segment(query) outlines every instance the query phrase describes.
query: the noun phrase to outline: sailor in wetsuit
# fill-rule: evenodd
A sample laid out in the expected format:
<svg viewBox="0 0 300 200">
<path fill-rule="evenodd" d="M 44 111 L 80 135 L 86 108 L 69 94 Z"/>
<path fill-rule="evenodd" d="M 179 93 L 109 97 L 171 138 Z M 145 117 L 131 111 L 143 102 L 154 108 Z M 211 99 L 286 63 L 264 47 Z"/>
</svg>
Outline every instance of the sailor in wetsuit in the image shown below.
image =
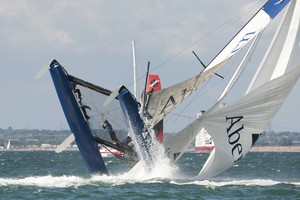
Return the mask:
<svg viewBox="0 0 300 200">
<path fill-rule="evenodd" d="M 112 127 L 110 123 L 106 120 L 102 123 L 102 125 L 103 129 L 107 130 L 110 135 L 110 136 L 112 140 L 115 144 L 120 144 L 120 142 L 117 138 L 115 132 L 114 132 Z"/>
<path fill-rule="evenodd" d="M 107 131 L 108 131 L 113 142 L 118 145 L 122 144 L 128 146 L 128 144 L 132 141 L 130 137 L 128 135 L 121 143 L 117 138 L 115 132 L 114 132 L 112 127 L 110 123 L 109 124 L 108 120 L 106 120 L 102 123 L 102 127 Z"/>
<path fill-rule="evenodd" d="M 133 144 L 130 142 L 132 141 L 131 137 L 127 136 L 121 143 L 117 138 L 116 135 L 111 125 L 108 121 L 109 120 L 106 120 L 101 124 L 104 129 L 109 132 L 111 138 L 114 143 L 115 144 L 120 147 L 124 149 L 124 153 L 128 154 L 129 158 L 130 161 L 135 164 L 136 163 L 139 161 L 138 157 L 133 147 Z"/>
</svg>

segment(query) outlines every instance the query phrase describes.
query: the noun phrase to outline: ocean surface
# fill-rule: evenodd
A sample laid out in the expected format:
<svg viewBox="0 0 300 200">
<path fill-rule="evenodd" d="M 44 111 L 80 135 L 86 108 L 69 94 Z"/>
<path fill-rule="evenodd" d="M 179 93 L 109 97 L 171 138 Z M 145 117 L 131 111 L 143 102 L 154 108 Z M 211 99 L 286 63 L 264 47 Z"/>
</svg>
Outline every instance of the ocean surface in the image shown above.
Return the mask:
<svg viewBox="0 0 300 200">
<path fill-rule="evenodd" d="M 129 164 L 116 158 L 104 158 L 107 164 L 110 172 L 110 176 L 90 176 L 78 151 L 69 151 L 58 154 L 54 152 L 41 151 L 23 152 L 5 151 L 0 153 L 0 199 L 62 199 L 66 200 L 73 199 L 146 199 L 256 199 L 300 199 L 300 153 L 258 153 L 250 152 L 246 156 L 230 169 L 220 175 L 210 179 L 201 181 L 191 179 L 198 174 L 208 155 L 204 153 L 185 153 L 176 166 L 171 166 L 164 163 L 159 166 L 150 174 L 140 174 L 128 172 L 129 168 Z"/>
</svg>

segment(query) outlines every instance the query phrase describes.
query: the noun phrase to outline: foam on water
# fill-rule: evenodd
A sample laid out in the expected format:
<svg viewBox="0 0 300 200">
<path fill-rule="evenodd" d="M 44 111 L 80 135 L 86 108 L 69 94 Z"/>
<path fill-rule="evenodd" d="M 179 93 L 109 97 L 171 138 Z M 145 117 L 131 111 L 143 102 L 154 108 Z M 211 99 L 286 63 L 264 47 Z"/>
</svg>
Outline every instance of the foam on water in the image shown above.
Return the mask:
<svg viewBox="0 0 300 200">
<path fill-rule="evenodd" d="M 0 186 L 18 185 L 23 186 L 29 186 L 48 187 L 53 188 L 57 187 L 58 188 L 75 187 L 83 185 L 90 184 L 90 180 L 75 176 L 62 176 L 56 177 L 49 175 L 47 176 L 39 176 L 20 178 L 0 178 Z"/>
<path fill-rule="evenodd" d="M 142 181 L 154 179 L 172 179 L 178 172 L 178 167 L 171 163 L 170 159 L 165 155 L 163 146 L 159 143 L 155 143 L 155 153 L 154 151 L 156 160 L 155 160 L 155 167 L 149 171 L 144 168 L 142 162 L 138 162 L 129 172 L 125 173 L 123 175 L 119 175 L 124 179 L 127 180 Z"/>
<path fill-rule="evenodd" d="M 84 185 L 101 185 L 105 184 L 112 185 L 118 185 L 140 183 L 160 183 L 167 180 L 168 181 L 174 179 L 175 175 L 178 174 L 178 168 L 170 162 L 169 158 L 164 154 L 164 150 L 161 144 L 155 147 L 156 160 L 155 167 L 150 171 L 145 170 L 141 162 L 138 163 L 134 168 L 127 172 L 121 174 L 105 175 L 94 175 L 90 177 L 85 178 L 77 176 L 53 176 L 49 175 L 45 176 L 36 176 L 21 178 L 0 178 L 0 186 L 16 185 L 27 186 L 33 186 L 44 187 L 57 188 L 76 187 Z"/>
<path fill-rule="evenodd" d="M 122 175 L 123 177 L 136 180 L 147 180 L 155 178 L 169 179 L 174 177 L 174 175 L 178 172 L 178 168 L 173 164 L 172 164 L 170 160 L 165 153 L 165 151 L 164 146 L 157 141 L 158 140 L 153 140 L 152 143 L 153 157 L 155 162 L 154 164 L 154 168 L 153 168 L 149 171 L 145 165 L 144 167 L 141 161 L 136 164 L 129 172 Z M 155 137 L 152 132 L 152 138 L 154 138 Z"/>
<path fill-rule="evenodd" d="M 237 186 L 271 186 L 279 184 L 290 184 L 298 186 L 300 186 L 300 182 L 282 182 L 269 179 L 253 179 L 251 180 L 214 180 L 216 181 L 210 180 L 197 181 L 179 182 L 178 180 L 176 181 L 171 181 L 170 183 L 178 185 L 197 185 L 215 188 L 216 187 L 228 186 L 232 185 Z"/>
<path fill-rule="evenodd" d="M 146 177 L 136 179 L 129 174 L 127 172 L 126 174 L 115 176 L 99 175 L 86 178 L 75 176 L 61 176 L 57 177 L 49 175 L 47 176 L 27 177 L 23 178 L 0 178 L 0 187 L 7 186 L 15 185 L 24 186 L 32 186 L 50 188 L 63 188 L 76 187 L 88 185 L 109 185 L 114 186 L 128 184 L 133 184 L 140 183 L 144 184 L 169 182 L 170 184 L 179 185 L 197 185 L 212 188 L 228 186 L 271 186 L 279 184 L 289 184 L 294 185 L 298 187 L 300 186 L 300 182 L 283 182 L 267 179 L 240 180 L 214 180 L 216 181 L 208 180 L 199 181 L 181 180 L 174 180 L 167 178 L 160 179 L 162 178 L 143 179 Z"/>
</svg>

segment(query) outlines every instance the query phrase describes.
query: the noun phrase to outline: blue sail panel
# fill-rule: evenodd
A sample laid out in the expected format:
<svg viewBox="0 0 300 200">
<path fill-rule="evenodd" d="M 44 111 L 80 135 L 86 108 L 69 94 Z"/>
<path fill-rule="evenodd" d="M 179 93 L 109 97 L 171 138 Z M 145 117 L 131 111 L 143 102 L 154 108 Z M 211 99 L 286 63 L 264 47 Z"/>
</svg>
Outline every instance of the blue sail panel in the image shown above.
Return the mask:
<svg viewBox="0 0 300 200">
<path fill-rule="evenodd" d="M 124 87 L 120 88 L 118 97 L 123 113 L 131 134 L 132 140 L 136 149 L 136 151 L 145 168 L 147 169 L 151 169 L 154 167 L 155 163 L 155 155 L 153 149 L 153 139 L 150 133 L 141 117 L 139 113 L 138 104 L 131 93 Z"/>
<path fill-rule="evenodd" d="M 285 8 L 285 6 L 292 0 L 270 0 L 264 5 L 263 9 L 272 19 L 276 17 L 277 14 L 281 12 L 281 10 Z"/>
<path fill-rule="evenodd" d="M 99 151 L 97 142 L 94 139 L 91 131 L 86 121 L 76 100 L 72 91 L 72 84 L 68 79 L 68 75 L 61 65 L 55 60 L 53 60 L 50 65 L 50 73 L 57 93 L 62 107 L 66 118 L 70 128 L 75 137 L 75 140 L 86 166 L 91 174 L 108 174 L 108 172 L 102 157 Z"/>
</svg>

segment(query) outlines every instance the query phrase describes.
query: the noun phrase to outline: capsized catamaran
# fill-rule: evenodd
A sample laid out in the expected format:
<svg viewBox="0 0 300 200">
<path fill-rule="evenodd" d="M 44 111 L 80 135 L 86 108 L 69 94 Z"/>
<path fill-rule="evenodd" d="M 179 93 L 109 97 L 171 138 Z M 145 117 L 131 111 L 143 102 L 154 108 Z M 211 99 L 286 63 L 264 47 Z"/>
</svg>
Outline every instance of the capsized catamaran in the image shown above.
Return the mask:
<svg viewBox="0 0 300 200">
<path fill-rule="evenodd" d="M 181 131 L 165 144 L 169 149 L 169 153 L 175 161 L 179 158 L 183 149 L 194 139 L 201 129 L 205 128 L 209 132 L 213 139 L 215 144 L 215 148 L 210 155 L 196 179 L 205 179 L 216 175 L 226 170 L 246 155 L 273 118 L 300 76 L 300 32 L 299 28 L 300 18 L 300 2 L 297 0 L 293 0 L 288 7 L 281 23 L 264 58 L 259 67 L 249 87 L 243 96 L 231 103 L 224 103 L 224 100 L 234 86 L 241 75 L 247 61 L 243 60 L 217 102 L 208 111 L 204 113 L 190 125 Z M 256 45 L 251 45 L 247 53 L 244 58 L 248 59 L 253 50 Z M 279 5 L 280 1 L 271 1 L 274 6 Z M 178 143 L 185 140 L 186 144 Z M 266 9 L 267 13 L 271 11 Z M 253 44 L 258 40 L 254 40 Z"/>
<path fill-rule="evenodd" d="M 109 95 L 113 95 L 112 91 L 88 82 L 71 75 L 54 59 L 50 64 L 50 73 L 65 115 L 72 133 L 55 151 L 60 152 L 75 139 L 78 147 L 88 169 L 93 174 L 107 174 L 108 172 L 102 157 L 99 151 L 99 144 L 106 149 L 114 149 L 120 152 L 124 153 L 125 158 L 133 164 L 141 160 L 147 169 L 151 169 L 154 165 L 155 154 L 153 153 L 152 138 L 157 138 L 158 142 L 163 142 L 163 136 L 162 121 L 157 125 L 155 129 L 148 130 L 139 112 L 140 105 L 135 98 L 127 88 L 123 86 L 117 90 L 117 96 L 110 99 Z M 161 84 L 158 75 L 150 74 L 147 79 L 146 90 L 146 94 L 152 94 L 161 89 Z M 113 128 L 114 127 L 119 132 L 118 137 Z M 109 99 L 109 105 L 104 104 Z M 121 134 L 124 138 L 118 138 Z"/>
<path fill-rule="evenodd" d="M 139 160 L 143 163 L 145 168 L 151 168 L 154 166 L 156 157 L 153 151 L 153 134 L 155 127 L 161 123 L 164 116 L 170 112 L 189 96 L 204 82 L 220 69 L 226 62 L 230 58 L 248 43 L 258 36 L 259 34 L 267 25 L 291 0 L 281 1 L 270 0 L 258 11 L 254 17 L 250 20 L 201 73 L 189 79 L 168 88 L 157 91 L 152 90 L 146 94 L 142 102 L 142 112 L 140 112 L 138 103 L 135 98 L 126 87 L 122 87 L 116 91 L 117 96 L 116 100 L 113 92 L 80 79 L 68 74 L 64 68 L 54 59 L 50 65 L 50 72 L 62 106 L 67 120 L 71 130 L 75 137 L 76 142 L 87 167 L 91 173 L 107 174 L 108 172 L 98 149 L 98 143 L 111 147 L 126 153 L 131 158 L 136 161 Z M 166 151 L 171 160 L 175 162 L 204 126 L 203 123 L 207 118 L 211 112 L 208 111 L 201 119 L 197 120 L 166 142 L 164 143 Z M 111 125 L 112 121 L 108 116 L 117 109 L 112 108 L 108 108 L 103 111 L 99 112 L 100 109 L 95 109 L 90 106 L 95 104 L 95 99 L 104 99 L 97 96 L 101 94 L 106 98 L 110 95 L 109 99 L 115 101 L 117 106 L 121 106 L 125 120 L 117 117 L 112 119 L 118 119 L 120 122 L 113 124 L 118 127 L 124 122 L 126 122 L 128 129 L 125 128 L 125 135 L 129 135 L 132 139 L 133 147 L 124 141 L 119 143 L 115 140 L 114 132 Z M 99 137 L 100 131 L 99 121 L 105 122 L 103 126 L 110 133 L 111 141 L 106 140 Z M 91 95 L 93 100 L 89 101 L 82 98 L 87 95 Z M 98 102 L 96 107 L 101 107 Z M 86 88 L 90 91 L 85 93 Z M 211 134 L 211 129 L 207 129 Z M 103 100 L 100 105 L 103 106 Z M 191 130 L 193 134 L 189 134 Z"/>
</svg>

